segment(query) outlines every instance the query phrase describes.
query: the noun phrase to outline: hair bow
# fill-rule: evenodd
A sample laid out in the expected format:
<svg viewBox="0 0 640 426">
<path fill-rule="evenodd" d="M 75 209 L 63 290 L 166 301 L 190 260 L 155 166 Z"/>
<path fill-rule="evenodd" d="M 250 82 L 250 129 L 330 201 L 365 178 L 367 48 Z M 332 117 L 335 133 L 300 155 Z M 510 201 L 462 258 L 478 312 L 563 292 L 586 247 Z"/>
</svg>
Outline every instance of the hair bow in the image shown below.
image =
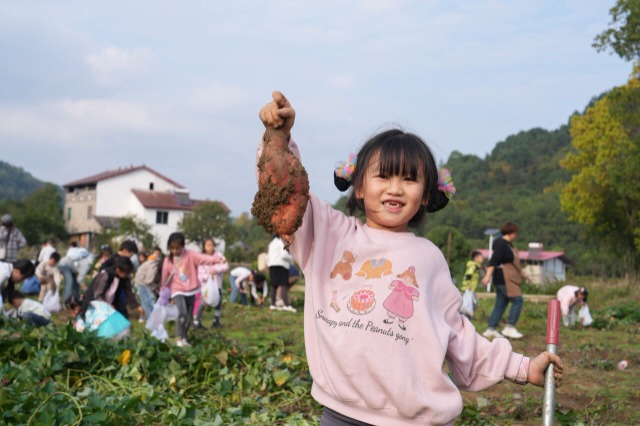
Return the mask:
<svg viewBox="0 0 640 426">
<path fill-rule="evenodd" d="M 445 168 L 440 168 L 438 174 L 438 189 L 446 195 L 449 200 L 456 192 L 455 187 L 453 183 L 453 179 L 449 171 Z"/>
</svg>

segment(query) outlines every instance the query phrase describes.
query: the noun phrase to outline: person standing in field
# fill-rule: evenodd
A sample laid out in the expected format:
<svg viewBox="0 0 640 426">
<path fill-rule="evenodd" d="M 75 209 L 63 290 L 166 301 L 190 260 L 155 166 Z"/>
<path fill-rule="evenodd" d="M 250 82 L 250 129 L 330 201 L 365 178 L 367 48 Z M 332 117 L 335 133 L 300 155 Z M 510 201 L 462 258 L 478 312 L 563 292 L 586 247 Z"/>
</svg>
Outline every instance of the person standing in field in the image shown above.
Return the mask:
<svg viewBox="0 0 640 426">
<path fill-rule="evenodd" d="M 483 273 L 482 264 L 484 257 L 478 250 L 473 250 L 470 255 L 470 260 L 467 262 L 465 271 L 462 282 L 461 290 L 463 294 L 463 305 L 461 308 L 460 312 L 471 318 L 477 306 L 477 297 L 476 290 L 477 286 L 480 281 L 481 275 Z M 468 306 L 463 310 L 465 307 L 465 302 Z M 466 296 L 465 296 L 465 292 L 469 292 Z M 470 300 L 465 300 L 465 297 L 467 298 Z"/>
<path fill-rule="evenodd" d="M 269 275 L 272 288 L 271 295 L 271 302 L 270 309 L 286 311 L 295 313 L 297 310 L 290 305 L 289 294 L 289 271 L 292 260 L 290 253 L 284 248 L 284 242 L 277 236 L 273 238 L 268 247 L 268 259 Z M 279 294 L 280 298 L 277 297 Z"/>
<path fill-rule="evenodd" d="M 187 339 L 189 329 L 192 321 L 195 302 L 195 295 L 201 291 L 197 269 L 198 265 L 212 265 L 226 261 L 220 252 L 215 252 L 212 256 L 185 249 L 186 240 L 184 234 L 176 231 L 169 236 L 167 245 L 170 253 L 164 260 L 162 270 L 162 286 L 159 301 L 166 304 L 172 298 L 178 309 L 179 314 L 176 326 L 177 341 L 176 346 L 180 347 L 191 346 Z"/>
<path fill-rule="evenodd" d="M 12 215 L 6 214 L 1 217 L 0 236 L 0 261 L 4 262 L 11 263 L 17 260 L 19 250 L 27 245 L 27 242 L 24 236 L 20 230 L 14 226 Z"/>
<path fill-rule="evenodd" d="M 311 394 L 324 408 L 320 426 L 373 424 L 382 425 L 453 424 L 463 409 L 460 389 L 479 391 L 506 379 L 522 385 L 528 383 L 544 386 L 544 371 L 552 362 L 556 385 L 560 385 L 563 375 L 561 359 L 546 351 L 532 359 L 514 352 L 508 339 L 488 340 L 477 333 L 472 323 L 458 312 L 462 296 L 451 280 L 451 274 L 441 250 L 427 239 L 415 236 L 408 226 L 419 224 L 426 214 L 442 210 L 455 190 L 449 174 L 437 169 L 435 158 L 424 141 L 417 136 L 396 128 L 374 135 L 360 149 L 353 164 L 333 171 L 341 180 L 338 189 L 351 190 L 347 204 L 352 216 L 346 215 L 310 193 L 301 225 L 294 234 L 290 249 L 305 278 L 305 304 L 304 315 L 305 349 L 313 382 Z M 278 129 L 293 154 L 300 158 L 299 151 L 290 133 L 296 112 L 281 92 L 273 92 L 273 100 L 260 110 L 259 116 L 267 131 Z M 340 274 L 331 274 L 345 257 L 344 252 L 350 252 L 357 261 L 356 274 L 348 273 L 352 265 L 343 265 Z M 365 222 L 352 215 L 357 211 L 365 213 Z M 261 160 L 264 137 L 258 150 L 257 160 Z M 450 373 L 442 368 L 446 360 Z"/>
<path fill-rule="evenodd" d="M 203 243 L 202 249 L 204 254 L 208 256 L 213 256 L 217 253 L 220 257 L 220 262 L 212 265 L 199 265 L 197 269 L 198 271 L 198 280 L 202 289 L 209 279 L 213 281 L 219 292 L 219 302 L 214 308 L 214 320 L 212 326 L 216 328 L 222 327 L 221 321 L 222 299 L 222 294 L 223 274 L 229 270 L 229 265 L 225 257 L 220 253 L 216 251 L 216 246 L 215 242 L 212 238 L 208 238 Z M 205 305 L 200 293 L 197 293 L 194 311 L 194 327 L 203 329 L 207 329 L 201 322 L 202 315 L 205 309 Z"/>
<path fill-rule="evenodd" d="M 515 327 L 521 313 L 524 302 L 521 290 L 522 280 L 529 280 L 520 267 L 520 261 L 518 250 L 514 248 L 512 242 L 517 238 L 519 229 L 517 224 L 510 222 L 505 222 L 500 229 L 502 236 L 493 242 L 493 251 L 486 274 L 482 281 L 482 285 L 488 285 L 493 276 L 496 294 L 495 304 L 489 319 L 488 328 L 482 335 L 487 338 L 504 337 L 519 339 L 524 336 Z M 497 331 L 500 320 L 509 303 L 511 303 L 506 325 L 501 332 Z"/>
</svg>

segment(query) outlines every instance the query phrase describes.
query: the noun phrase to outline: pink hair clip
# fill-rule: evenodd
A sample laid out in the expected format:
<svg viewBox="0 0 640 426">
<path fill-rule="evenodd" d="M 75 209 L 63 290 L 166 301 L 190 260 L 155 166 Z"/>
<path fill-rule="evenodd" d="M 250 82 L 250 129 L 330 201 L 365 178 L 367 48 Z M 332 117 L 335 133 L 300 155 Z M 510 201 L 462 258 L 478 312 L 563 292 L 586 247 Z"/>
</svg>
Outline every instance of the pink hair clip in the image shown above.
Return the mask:
<svg viewBox="0 0 640 426">
<path fill-rule="evenodd" d="M 438 189 L 443 192 L 449 200 L 454 194 L 455 196 L 456 191 L 455 187 L 453 183 L 453 179 L 449 171 L 445 168 L 440 168 L 438 174 Z"/>
</svg>

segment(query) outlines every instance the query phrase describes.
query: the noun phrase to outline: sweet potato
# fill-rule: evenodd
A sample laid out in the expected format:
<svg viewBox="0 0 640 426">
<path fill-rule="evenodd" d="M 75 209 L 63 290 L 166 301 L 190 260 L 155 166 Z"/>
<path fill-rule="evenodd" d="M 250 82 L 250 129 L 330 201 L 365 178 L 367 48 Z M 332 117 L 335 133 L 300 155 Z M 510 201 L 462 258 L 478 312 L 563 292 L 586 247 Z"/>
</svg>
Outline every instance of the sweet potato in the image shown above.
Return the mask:
<svg viewBox="0 0 640 426">
<path fill-rule="evenodd" d="M 307 172 L 298 159 L 290 150 L 288 146 L 288 139 L 283 131 L 276 129 L 268 129 L 265 133 L 263 141 L 262 153 L 258 163 L 258 191 L 255 196 L 251 212 L 261 226 L 271 234 L 277 234 L 283 241 L 287 249 L 293 241 L 293 235 L 300 226 L 309 198 L 309 184 Z"/>
</svg>

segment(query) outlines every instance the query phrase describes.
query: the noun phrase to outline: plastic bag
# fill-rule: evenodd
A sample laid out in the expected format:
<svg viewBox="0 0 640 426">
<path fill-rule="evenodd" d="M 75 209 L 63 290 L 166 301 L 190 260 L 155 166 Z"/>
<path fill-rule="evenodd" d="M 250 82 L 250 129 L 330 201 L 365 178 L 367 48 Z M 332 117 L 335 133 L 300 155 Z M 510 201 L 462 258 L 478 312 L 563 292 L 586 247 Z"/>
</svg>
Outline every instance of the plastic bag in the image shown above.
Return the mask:
<svg viewBox="0 0 640 426">
<path fill-rule="evenodd" d="M 176 305 L 162 305 L 157 302 L 156 303 L 153 310 L 148 317 L 146 324 L 146 328 L 152 332 L 151 335 L 164 342 L 169 337 L 164 326 L 164 322 L 171 320 L 177 320 L 179 313 Z"/>
<path fill-rule="evenodd" d="M 152 331 L 156 329 L 160 326 L 163 325 L 167 315 L 166 313 L 166 309 L 168 305 L 162 305 L 157 302 L 154 306 L 153 310 L 148 316 L 146 324 L 146 328 Z"/>
<path fill-rule="evenodd" d="M 465 290 L 463 297 L 463 301 L 459 311 L 462 314 L 467 316 L 472 317 L 475 309 L 477 305 L 477 298 L 474 293 L 470 290 Z"/>
<path fill-rule="evenodd" d="M 580 309 L 578 315 L 579 320 L 582 325 L 585 326 L 590 326 L 593 321 L 593 319 L 591 315 L 589 310 L 588 305 L 583 305 Z"/>
<path fill-rule="evenodd" d="M 208 305 L 214 307 L 218 305 L 220 301 L 220 293 L 217 285 L 211 276 L 209 276 L 206 282 L 201 289 L 202 297 L 202 301 Z"/>
<path fill-rule="evenodd" d="M 161 341 L 164 342 L 169 338 L 168 333 L 165 328 L 163 324 L 160 324 L 159 327 L 153 330 L 151 335 Z"/>
<path fill-rule="evenodd" d="M 60 297 L 59 292 L 55 289 L 50 290 L 52 291 L 47 291 L 44 298 L 42 303 L 46 309 L 50 312 L 58 312 L 62 310 L 62 307 L 60 301 Z"/>
</svg>

